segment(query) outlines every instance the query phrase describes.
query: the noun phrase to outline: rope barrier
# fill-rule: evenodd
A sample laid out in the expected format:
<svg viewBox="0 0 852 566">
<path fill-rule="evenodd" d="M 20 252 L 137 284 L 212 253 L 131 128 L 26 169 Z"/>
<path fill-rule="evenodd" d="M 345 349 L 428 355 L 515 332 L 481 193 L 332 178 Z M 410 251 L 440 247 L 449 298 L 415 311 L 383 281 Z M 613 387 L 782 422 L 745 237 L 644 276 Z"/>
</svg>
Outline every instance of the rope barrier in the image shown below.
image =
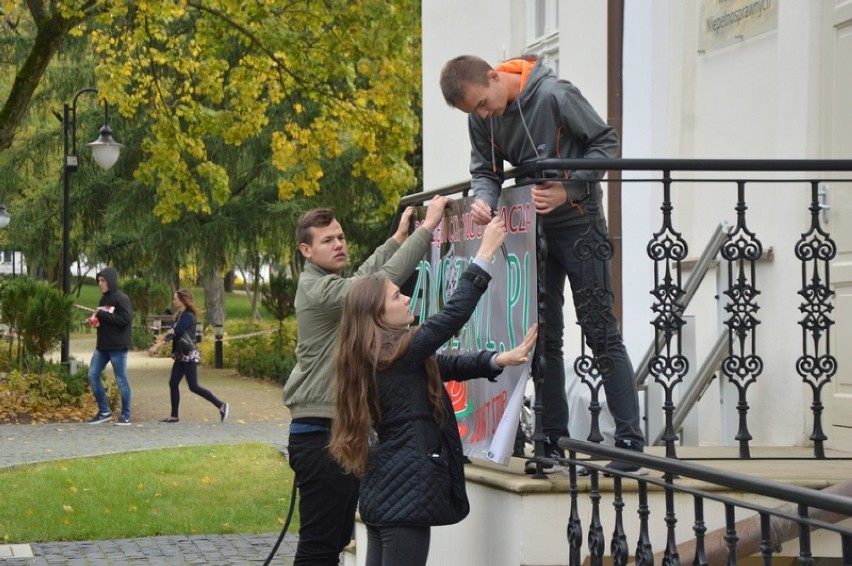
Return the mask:
<svg viewBox="0 0 852 566">
<path fill-rule="evenodd" d="M 256 336 L 263 335 L 271 333 L 278 332 L 278 329 L 266 329 L 268 330 L 258 331 L 254 332 L 240 335 L 225 337 L 224 335 L 221 339 L 221 341 L 233 340 L 251 337 Z"/>
</svg>

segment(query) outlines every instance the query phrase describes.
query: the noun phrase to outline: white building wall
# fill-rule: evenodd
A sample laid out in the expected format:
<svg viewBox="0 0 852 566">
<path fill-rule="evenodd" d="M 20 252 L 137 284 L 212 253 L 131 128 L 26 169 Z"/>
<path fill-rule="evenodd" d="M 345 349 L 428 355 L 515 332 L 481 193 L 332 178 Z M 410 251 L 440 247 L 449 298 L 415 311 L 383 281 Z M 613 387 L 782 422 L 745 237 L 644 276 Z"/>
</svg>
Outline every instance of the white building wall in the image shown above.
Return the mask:
<svg viewBox="0 0 852 566">
<path fill-rule="evenodd" d="M 625 2 L 622 157 L 628 158 L 727 158 L 772 159 L 821 157 L 818 102 L 820 93 L 820 2 L 779 2 L 777 29 L 704 54 L 698 52 L 699 0 L 687 2 Z M 798 308 L 799 266 L 791 251 L 800 234 L 807 230 L 807 191 L 777 184 L 748 185 L 748 228 L 756 233 L 765 248 L 773 247 L 775 258 L 759 266 L 756 283 L 761 290 L 758 333 L 758 350 L 766 365 L 750 396 L 749 428 L 757 445 L 805 444 L 810 433 L 810 391 L 795 371 L 795 352 L 802 350 Z M 474 53 L 493 63 L 522 52 L 526 15 L 524 0 L 429 1 L 423 3 L 424 180 L 427 190 L 468 179 L 469 148 L 465 116 L 444 103 L 437 82 L 444 61 L 460 53 Z M 624 265 L 624 338 L 635 364 L 650 344 L 652 267 L 644 249 L 652 235 L 661 228 L 661 188 L 652 183 L 625 183 L 622 190 Z M 559 1 L 559 74 L 576 84 L 602 115 L 606 117 L 606 3 L 577 0 Z M 690 257 L 697 257 L 720 220 L 735 223 L 736 188 L 731 184 L 681 184 L 674 190 L 675 227 L 690 244 Z M 705 355 L 719 331 L 713 272 L 687 313 L 695 315 L 698 355 Z M 718 383 L 709 390 L 701 408 L 703 442 L 732 444 L 734 440 L 719 433 L 731 423 L 720 423 Z M 642 178 L 643 174 L 626 173 L 624 178 Z M 688 180 L 692 173 L 678 173 L 675 177 Z"/>
</svg>

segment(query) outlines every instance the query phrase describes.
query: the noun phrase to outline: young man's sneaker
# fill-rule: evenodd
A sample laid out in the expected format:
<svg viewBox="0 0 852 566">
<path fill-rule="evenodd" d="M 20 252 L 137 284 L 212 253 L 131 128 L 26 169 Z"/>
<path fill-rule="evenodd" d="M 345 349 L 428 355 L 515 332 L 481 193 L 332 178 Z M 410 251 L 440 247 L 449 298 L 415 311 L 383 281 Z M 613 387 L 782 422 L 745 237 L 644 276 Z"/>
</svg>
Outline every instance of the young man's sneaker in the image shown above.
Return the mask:
<svg viewBox="0 0 852 566">
<path fill-rule="evenodd" d="M 541 461 L 541 469 L 543 473 L 552 473 L 565 469 L 556 459 L 564 459 L 564 451 L 555 443 L 545 442 L 545 457 L 554 461 L 550 462 Z M 531 459 L 525 462 L 524 471 L 528 474 L 536 474 L 538 461 Z"/>
<path fill-rule="evenodd" d="M 117 426 L 127 426 L 131 425 L 131 421 L 130 421 L 129 417 L 127 417 L 121 416 L 114 424 Z"/>
<path fill-rule="evenodd" d="M 110 412 L 105 413 L 99 413 L 89 420 L 88 424 L 94 425 L 103 423 L 111 420 L 112 416 Z"/>
<path fill-rule="evenodd" d="M 223 403 L 223 405 L 221 409 L 220 410 L 220 422 L 224 423 L 228 417 L 229 411 L 229 407 L 228 403 Z"/>
<path fill-rule="evenodd" d="M 630 473 L 643 476 L 648 474 L 650 472 L 636 463 L 615 460 L 608 463 L 605 468 L 614 472 L 625 473 Z M 616 441 L 615 446 L 619 448 L 642 452 L 642 446 L 633 445 L 630 441 Z M 611 473 L 607 473 L 605 470 L 604 475 L 608 477 L 614 475 Z"/>
</svg>

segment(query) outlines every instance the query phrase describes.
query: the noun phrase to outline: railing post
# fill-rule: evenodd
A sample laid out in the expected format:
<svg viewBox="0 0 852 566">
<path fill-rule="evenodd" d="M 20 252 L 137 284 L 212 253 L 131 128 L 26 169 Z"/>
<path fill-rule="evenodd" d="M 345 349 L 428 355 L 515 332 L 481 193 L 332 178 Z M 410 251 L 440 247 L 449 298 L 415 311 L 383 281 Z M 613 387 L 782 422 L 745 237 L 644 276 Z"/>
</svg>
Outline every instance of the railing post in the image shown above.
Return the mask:
<svg viewBox="0 0 852 566">
<path fill-rule="evenodd" d="M 804 314 L 801 320 L 803 352 L 796 362 L 796 370 L 812 390 L 813 400 L 811 408 L 814 415 L 813 431 L 810 438 L 814 443 L 815 458 L 825 458 L 824 443 L 827 438 L 822 427 L 822 413 L 821 390 L 837 372 L 837 359 L 830 353 L 831 329 L 834 323 L 830 316 L 833 310 L 832 302 L 835 293 L 830 287 L 830 264 L 837 254 L 836 244 L 820 226 L 819 181 L 811 181 L 811 225 L 808 232 L 803 233 L 795 248 L 796 257 L 801 261 L 801 288 L 798 293 L 804 298 L 799 310 Z"/>
<path fill-rule="evenodd" d="M 635 562 L 637 566 L 653 566 L 654 562 L 652 546 L 650 541 L 649 530 L 649 526 L 650 508 L 648 504 L 648 489 L 647 482 L 639 479 L 638 486 L 639 492 L 638 499 L 639 503 L 637 512 L 640 520 L 640 532 L 637 544 Z"/>
<path fill-rule="evenodd" d="M 649 363 L 649 372 L 664 389 L 663 409 L 665 417 L 665 425 L 662 439 L 665 443 L 667 457 L 676 457 L 675 442 L 679 439 L 672 424 L 675 407 L 673 400 L 673 388 L 681 382 L 689 369 L 688 359 L 684 356 L 681 331 L 684 325 L 683 314 L 685 307 L 682 300 L 685 293 L 682 284 L 682 262 L 688 255 L 688 245 L 679 232 L 675 231 L 672 224 L 671 171 L 665 170 L 662 182 L 664 193 L 661 209 L 663 213 L 662 227 L 648 244 L 647 253 L 654 262 L 655 287 L 652 293 L 656 300 L 651 308 L 656 314 L 652 324 L 655 329 L 654 354 Z M 659 347 L 661 337 L 665 349 Z"/>
<path fill-rule="evenodd" d="M 583 535 L 582 532 L 582 524 L 579 513 L 577 475 L 576 452 L 569 452 L 569 477 L 570 481 L 569 486 L 569 492 L 571 504 L 570 509 L 570 516 L 567 529 L 567 535 L 569 547 L 569 566 L 578 566 L 582 563 L 581 558 L 581 551 Z"/>
<path fill-rule="evenodd" d="M 544 232 L 543 222 L 536 222 L 537 276 L 537 295 L 538 328 L 537 343 L 531 369 L 534 385 L 534 401 L 533 405 L 534 419 L 534 432 L 533 437 L 534 455 L 537 459 L 545 456 L 545 436 L 542 426 L 543 405 L 542 398 L 542 392 L 547 364 L 545 352 L 544 339 L 547 323 L 547 315 L 544 297 L 545 287 L 545 267 L 548 251 L 547 241 Z M 546 479 L 541 462 L 537 461 L 533 479 Z"/>
<path fill-rule="evenodd" d="M 674 566 L 679 565 L 679 556 L 676 539 L 676 528 L 677 520 L 674 503 L 674 490 L 672 485 L 674 480 L 674 476 L 671 472 L 667 472 L 664 477 L 666 485 L 665 490 L 665 502 L 666 506 L 665 521 L 667 529 L 667 542 L 664 555 L 665 557 L 664 564 Z"/>
<path fill-rule="evenodd" d="M 610 546 L 610 551 L 614 566 L 623 566 L 627 564 L 629 557 L 629 548 L 623 522 L 623 510 L 625 506 L 622 489 L 622 478 L 619 476 L 613 476 L 613 495 L 614 493 L 613 507 L 615 511 L 615 525 Z"/>
<path fill-rule="evenodd" d="M 588 262 L 594 265 L 594 272 L 585 276 L 584 287 L 574 294 L 575 308 L 581 332 L 580 352 L 574 363 L 574 369 L 580 380 L 589 387 L 591 394 L 589 409 L 591 416 L 590 432 L 587 440 L 591 442 L 603 442 L 599 424 L 600 405 L 599 398 L 601 388 L 612 374 L 614 367 L 613 359 L 607 350 L 607 335 L 611 327 L 617 327 L 617 322 L 612 314 L 612 310 L 604 307 L 612 301 L 613 292 L 605 277 L 601 281 L 597 274 L 605 274 L 606 264 L 612 257 L 612 245 L 601 228 L 603 224 L 599 216 L 599 205 L 594 187 L 590 185 L 587 209 L 589 220 L 588 228 L 574 243 L 574 255 L 579 262 Z M 591 355 L 586 351 L 589 344 L 593 345 Z M 602 263 L 602 268 L 598 269 L 597 264 Z"/>
<path fill-rule="evenodd" d="M 745 181 L 738 181 L 738 198 L 736 206 L 737 223 L 721 250 L 721 255 L 727 262 L 728 284 L 725 293 L 730 301 L 724 308 L 731 316 L 723 323 L 728 327 L 729 343 L 729 354 L 722 363 L 722 372 L 738 389 L 737 409 L 739 416 L 739 426 L 736 439 L 740 444 L 740 458 L 750 458 L 749 442 L 752 438 L 747 425 L 747 415 L 749 407 L 747 400 L 747 390 L 762 372 L 764 362 L 756 353 L 756 326 L 761 322 L 754 316 L 759 308 L 757 298 L 760 293 L 756 286 L 756 261 L 762 256 L 762 244 L 748 228 L 746 221 Z"/>
</svg>

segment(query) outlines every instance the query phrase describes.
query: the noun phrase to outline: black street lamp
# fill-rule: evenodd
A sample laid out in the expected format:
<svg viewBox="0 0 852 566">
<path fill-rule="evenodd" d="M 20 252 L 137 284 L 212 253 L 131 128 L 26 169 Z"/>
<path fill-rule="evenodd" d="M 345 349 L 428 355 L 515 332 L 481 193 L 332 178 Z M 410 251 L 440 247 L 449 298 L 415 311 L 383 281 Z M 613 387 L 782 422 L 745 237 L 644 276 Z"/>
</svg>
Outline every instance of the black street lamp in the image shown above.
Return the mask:
<svg viewBox="0 0 852 566">
<path fill-rule="evenodd" d="M 84 93 L 98 93 L 96 88 L 84 88 L 76 93 L 71 104 L 65 103 L 63 116 L 64 150 L 63 179 L 64 183 L 63 202 L 63 247 L 62 270 L 63 293 L 67 296 L 71 294 L 70 282 L 71 278 L 70 269 L 70 217 L 69 194 L 71 174 L 78 169 L 78 160 L 76 150 L 76 110 L 78 97 Z M 105 118 L 98 139 L 88 144 L 92 149 L 94 159 L 103 170 L 109 170 L 117 161 L 122 145 L 113 139 L 109 123 L 109 106 L 105 101 Z M 70 336 L 67 332 L 62 342 L 61 353 L 61 364 L 69 364 L 69 351 Z"/>
</svg>

